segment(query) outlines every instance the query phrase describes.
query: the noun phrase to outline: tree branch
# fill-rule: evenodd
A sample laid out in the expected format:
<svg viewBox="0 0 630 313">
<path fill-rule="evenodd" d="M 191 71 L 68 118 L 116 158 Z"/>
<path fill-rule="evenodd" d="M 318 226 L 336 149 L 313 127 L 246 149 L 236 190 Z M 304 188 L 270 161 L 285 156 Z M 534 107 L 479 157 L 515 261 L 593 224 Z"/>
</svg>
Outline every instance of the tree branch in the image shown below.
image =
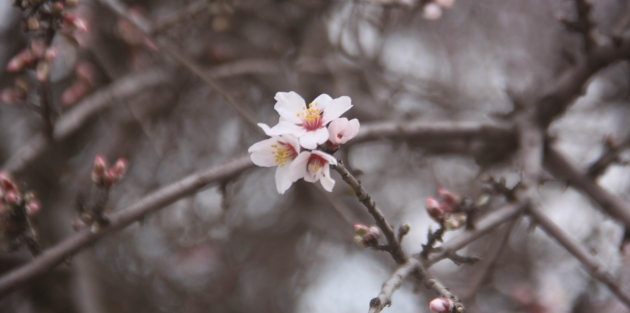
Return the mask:
<svg viewBox="0 0 630 313">
<path fill-rule="evenodd" d="M 113 213 L 109 216 L 110 224 L 101 228 L 97 233 L 92 233 L 89 229 L 85 229 L 68 238 L 49 249 L 44 251 L 42 255 L 28 263 L 0 277 L 0 296 L 7 294 L 39 275 L 53 268 L 62 262 L 68 257 L 93 244 L 108 234 L 122 229 L 137 221 L 142 219 L 147 215 L 168 205 L 205 187 L 209 184 L 218 182 L 235 176 L 253 166 L 249 155 L 243 155 L 232 160 L 198 172 L 157 190 L 125 209 Z"/>
<path fill-rule="evenodd" d="M 538 206 L 532 205 L 529 209 L 529 213 L 546 233 L 553 238 L 576 258 L 580 261 L 590 275 L 601 282 L 620 300 L 630 309 L 630 296 L 624 293 L 617 284 L 613 276 L 606 270 L 605 266 L 578 243 L 574 240 L 542 212 Z"/>
<path fill-rule="evenodd" d="M 417 260 L 412 258 L 405 263 L 401 265 L 383 285 L 379 295 L 371 300 L 369 306 L 369 313 L 379 313 L 386 307 L 391 305 L 391 300 L 394 293 L 402 285 L 404 281 L 409 275 L 417 270 L 419 264 Z"/>
<path fill-rule="evenodd" d="M 143 90 L 165 84 L 170 80 L 167 71 L 156 69 L 141 72 L 124 77 L 108 86 L 103 88 L 89 96 L 78 104 L 71 110 L 66 113 L 57 121 L 53 134 L 53 141 L 60 141 L 66 138 L 75 132 L 81 127 L 94 115 L 116 102 L 115 100 L 130 97 L 138 94 Z M 50 141 L 42 134 L 38 134 L 9 158 L 2 166 L 4 170 L 17 174 L 25 170 L 40 156 L 50 147 Z"/>
<path fill-rule="evenodd" d="M 599 205 L 601 209 L 613 217 L 624 223 L 626 227 L 630 226 L 630 204 L 619 197 L 611 193 L 600 186 L 583 172 L 565 155 L 553 146 L 547 145 L 545 152 L 545 167 L 552 175 L 558 179 L 566 180 L 570 185 L 580 190 L 590 197 L 595 202 Z"/>
</svg>

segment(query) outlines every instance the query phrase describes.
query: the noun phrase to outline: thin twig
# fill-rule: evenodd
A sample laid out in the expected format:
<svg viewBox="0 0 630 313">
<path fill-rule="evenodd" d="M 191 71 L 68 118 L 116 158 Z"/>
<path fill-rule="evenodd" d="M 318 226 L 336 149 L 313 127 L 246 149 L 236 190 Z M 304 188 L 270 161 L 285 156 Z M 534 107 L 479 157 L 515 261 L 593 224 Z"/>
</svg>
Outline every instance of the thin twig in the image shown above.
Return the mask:
<svg viewBox="0 0 630 313">
<path fill-rule="evenodd" d="M 555 178 L 568 181 L 567 182 L 572 186 L 589 196 L 594 202 L 598 204 L 601 209 L 613 217 L 623 222 L 626 226 L 630 226 L 630 203 L 603 188 L 596 182 L 591 179 L 583 172 L 565 155 L 556 148 L 548 145 L 545 150 L 545 167 Z"/>
<path fill-rule="evenodd" d="M 390 253 L 398 265 L 405 263 L 407 258 L 401 248 L 396 233 L 392 227 L 387 221 L 380 210 L 370 196 L 362 186 L 360 182 L 352 175 L 348 171 L 341 160 L 338 160 L 338 164 L 334 168 L 341 176 L 344 181 L 354 190 L 359 200 L 367 209 L 374 219 L 377 225 L 381 230 L 385 237 L 390 248 Z"/>
<path fill-rule="evenodd" d="M 232 106 L 236 111 L 249 125 L 257 133 L 262 134 L 262 130 L 257 127 L 257 121 L 248 113 L 246 109 L 241 106 L 231 94 L 217 83 L 204 69 L 189 58 L 175 45 L 165 38 L 161 37 L 154 38 L 152 35 L 152 27 L 150 21 L 142 17 L 131 14 L 126 6 L 118 0 L 97 0 L 118 15 L 130 22 L 147 37 L 152 38 L 160 49 L 178 61 L 183 66 L 199 78 L 214 90 Z"/>
<path fill-rule="evenodd" d="M 136 95 L 144 90 L 149 89 L 169 82 L 169 75 L 165 70 L 154 69 L 129 75 L 94 93 L 78 104 L 71 110 L 66 113 L 57 121 L 53 134 L 53 140 L 58 142 L 66 138 L 77 131 L 91 118 L 96 114 L 116 102 L 115 100 L 130 97 Z M 16 174 L 28 168 L 37 158 L 43 154 L 50 145 L 50 143 L 43 134 L 38 134 L 11 156 L 2 166 L 3 169 Z"/>
<path fill-rule="evenodd" d="M 580 261 L 590 275 L 601 282 L 620 300 L 630 309 L 630 295 L 626 294 L 617 283 L 615 279 L 612 275 L 599 260 L 594 257 L 584 248 L 567 234 L 541 211 L 538 206 L 532 205 L 529 209 L 529 213 L 548 235 L 553 238 L 576 258 Z"/>
<path fill-rule="evenodd" d="M 369 307 L 369 313 L 377 313 L 381 312 L 384 308 L 391 305 L 391 300 L 393 295 L 396 290 L 400 288 L 406 278 L 412 273 L 416 270 L 419 264 L 417 260 L 411 258 L 405 263 L 401 265 L 383 285 L 381 291 L 378 296 L 370 301 Z"/>
<path fill-rule="evenodd" d="M 159 33 L 172 26 L 190 18 L 198 14 L 209 7 L 208 6 L 211 0 L 199 0 L 190 4 L 183 9 L 172 13 L 168 15 L 163 18 L 158 19 L 154 24 L 152 30 L 153 34 Z"/>
<path fill-rule="evenodd" d="M 87 229 L 81 231 L 43 252 L 43 254 L 32 261 L 0 277 L 0 296 L 7 294 L 39 275 L 53 268 L 72 255 L 93 244 L 108 234 L 122 229 L 143 218 L 147 215 L 168 205 L 205 187 L 209 184 L 226 180 L 240 173 L 253 166 L 249 155 L 242 155 L 232 160 L 198 172 L 157 190 L 125 209 L 113 213 L 109 216 L 110 224 L 94 233 Z"/>
<path fill-rule="evenodd" d="M 630 146 L 630 135 L 628 135 L 622 142 L 618 143 L 607 142 L 605 152 L 595 161 L 587 168 L 586 175 L 591 179 L 595 180 L 605 173 L 606 169 L 612 164 L 620 162 L 619 155 L 626 149 Z"/>
</svg>

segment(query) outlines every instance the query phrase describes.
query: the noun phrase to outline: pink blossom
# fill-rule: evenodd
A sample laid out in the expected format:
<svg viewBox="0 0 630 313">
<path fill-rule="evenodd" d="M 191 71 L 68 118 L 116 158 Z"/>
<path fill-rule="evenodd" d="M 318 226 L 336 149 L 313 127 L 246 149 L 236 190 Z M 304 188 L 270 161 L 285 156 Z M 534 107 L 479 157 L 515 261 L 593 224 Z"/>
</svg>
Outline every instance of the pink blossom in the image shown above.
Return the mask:
<svg viewBox="0 0 630 313">
<path fill-rule="evenodd" d="M 329 137 L 328 139 L 333 146 L 338 146 L 345 143 L 356 136 L 358 134 L 360 125 L 359 120 L 355 119 L 348 121 L 348 118 L 338 118 L 330 123 L 328 127 Z"/>
</svg>

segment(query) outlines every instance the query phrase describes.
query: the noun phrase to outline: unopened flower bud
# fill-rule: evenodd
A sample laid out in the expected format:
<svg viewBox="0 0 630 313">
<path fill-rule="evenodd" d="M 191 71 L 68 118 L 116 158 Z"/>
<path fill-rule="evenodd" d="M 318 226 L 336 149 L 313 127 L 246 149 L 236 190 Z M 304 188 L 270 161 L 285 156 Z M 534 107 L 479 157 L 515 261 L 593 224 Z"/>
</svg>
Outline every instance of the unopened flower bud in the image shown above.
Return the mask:
<svg viewBox="0 0 630 313">
<path fill-rule="evenodd" d="M 78 102 L 90 93 L 91 87 L 89 83 L 84 80 L 78 80 L 69 87 L 62 93 L 61 100 L 63 105 L 68 106 L 72 106 Z"/>
<path fill-rule="evenodd" d="M 121 181 L 124 177 L 126 173 L 127 167 L 127 162 L 126 160 L 121 158 L 117 160 L 116 164 L 110 170 L 108 174 L 112 177 L 114 183 Z"/>
<path fill-rule="evenodd" d="M 38 200 L 34 200 L 26 203 L 26 211 L 29 216 L 34 216 L 38 214 L 40 212 L 41 208 L 41 204 Z"/>
<path fill-rule="evenodd" d="M 0 188 L 4 189 L 6 191 L 13 191 L 17 190 L 17 186 L 13 183 L 10 177 L 7 173 L 1 172 L 0 173 Z"/>
<path fill-rule="evenodd" d="M 444 210 L 440 207 L 440 205 L 436 199 L 432 198 L 428 198 L 426 202 L 426 208 L 428 212 L 431 217 L 438 221 L 443 219 L 445 214 Z"/>
<path fill-rule="evenodd" d="M 46 51 L 46 45 L 44 41 L 35 39 L 31 42 L 30 49 L 34 56 L 39 58 L 43 57 Z"/>
<path fill-rule="evenodd" d="M 14 191 L 10 191 L 5 194 L 5 202 L 10 205 L 14 205 L 19 203 L 20 202 L 20 198 L 18 193 Z"/>
<path fill-rule="evenodd" d="M 444 200 L 444 201 L 451 205 L 458 205 L 460 204 L 462 200 L 460 196 L 449 190 L 445 188 L 440 188 L 438 189 L 438 193 Z"/>
<path fill-rule="evenodd" d="M 354 227 L 355 233 L 359 236 L 363 237 L 364 236 L 369 232 L 370 228 L 364 225 L 360 224 L 355 224 Z"/>
<path fill-rule="evenodd" d="M 64 9 L 64 4 L 60 2 L 56 2 L 52 4 L 51 13 L 55 15 L 61 15 Z"/>
<path fill-rule="evenodd" d="M 28 30 L 32 31 L 36 31 L 40 29 L 40 23 L 37 17 L 31 17 L 27 20 L 27 24 Z"/>
<path fill-rule="evenodd" d="M 453 7 L 454 3 L 455 5 L 455 0 L 434 0 L 435 3 L 441 7 L 447 9 Z"/>
<path fill-rule="evenodd" d="M 423 9 L 422 14 L 424 18 L 431 21 L 438 20 L 442 15 L 442 8 L 434 2 L 430 2 L 424 6 Z"/>
<path fill-rule="evenodd" d="M 442 297 L 438 298 L 436 298 L 431 301 L 429 305 L 429 307 L 433 312 L 440 313 L 446 313 L 450 312 L 451 308 L 452 308 L 453 304 L 452 300 Z"/>
<path fill-rule="evenodd" d="M 52 67 L 50 62 L 48 61 L 42 60 L 37 64 L 36 71 L 36 77 L 38 81 L 43 82 L 47 81 L 49 79 L 51 70 Z"/>
<path fill-rule="evenodd" d="M 93 170 L 96 173 L 100 174 L 104 174 L 105 171 L 107 167 L 106 162 L 104 157 L 100 155 L 97 155 L 95 158 Z"/>
<path fill-rule="evenodd" d="M 410 225 L 406 223 L 404 224 L 402 224 L 398 229 L 398 236 L 400 237 L 404 236 L 408 234 L 410 230 Z"/>
<path fill-rule="evenodd" d="M 56 50 L 52 49 L 54 48 L 50 48 L 46 50 L 44 58 L 49 61 L 53 61 L 57 56 Z"/>
</svg>

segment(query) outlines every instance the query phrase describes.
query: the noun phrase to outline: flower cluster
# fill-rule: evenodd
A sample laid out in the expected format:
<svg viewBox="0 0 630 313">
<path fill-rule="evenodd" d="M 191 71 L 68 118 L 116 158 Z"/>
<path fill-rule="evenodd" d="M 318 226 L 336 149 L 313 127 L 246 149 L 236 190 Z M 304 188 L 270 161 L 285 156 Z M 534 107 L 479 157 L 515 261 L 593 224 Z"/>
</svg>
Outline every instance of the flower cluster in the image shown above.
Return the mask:
<svg viewBox="0 0 630 313">
<path fill-rule="evenodd" d="M 66 9 L 75 7 L 79 4 L 79 0 L 14 0 L 13 5 L 28 12 L 23 30 L 34 34 L 27 48 L 21 51 L 9 61 L 6 68 L 9 73 L 19 73 L 29 69 L 34 69 L 36 79 L 40 82 L 45 82 L 49 80 L 53 62 L 57 55 L 56 51 L 50 47 L 53 38 L 56 31 L 61 31 L 65 33 L 70 33 L 76 30 L 87 31 L 86 23 L 80 18 Z M 24 78 L 17 78 L 14 87 L 5 89 L 0 92 L 0 101 L 9 104 L 16 104 L 26 100 L 30 86 Z"/>
<path fill-rule="evenodd" d="M 439 223 L 444 225 L 449 229 L 456 229 L 460 228 L 466 224 L 467 218 L 466 214 L 463 210 L 463 198 L 455 193 L 444 188 L 439 188 L 438 193 L 443 201 L 439 201 L 431 197 L 426 200 L 426 208 L 430 216 Z"/>
<path fill-rule="evenodd" d="M 431 0 L 424 4 L 422 9 L 422 13 L 424 18 L 431 21 L 440 19 L 443 13 L 443 9 L 448 9 L 454 6 L 456 0 Z"/>
<path fill-rule="evenodd" d="M 364 225 L 358 224 L 354 224 L 354 228 L 356 236 L 355 235 L 354 239 L 356 243 L 363 247 L 374 247 L 378 245 L 378 241 L 381 236 L 381 232 L 379 228 L 375 226 L 368 227 Z"/>
<path fill-rule="evenodd" d="M 344 96 L 334 99 L 326 94 L 320 95 L 307 106 L 303 98 L 294 92 L 278 92 L 275 97 L 276 103 L 274 108 L 280 115 L 279 123 L 271 128 L 265 124 L 258 124 L 270 138 L 259 142 L 251 146 L 248 151 L 254 164 L 264 167 L 270 167 L 277 166 L 276 175 L 276 186 L 279 193 L 283 194 L 293 183 L 301 178 L 308 182 L 314 182 L 321 181 L 322 186 L 328 191 L 332 191 L 335 182 L 330 176 L 330 165 L 337 165 L 337 160 L 331 155 L 338 147 L 356 136 L 359 130 L 359 123 L 357 119 L 350 120 L 339 117 L 352 107 L 351 98 Z"/>
<path fill-rule="evenodd" d="M 95 159 L 91 177 L 94 184 L 99 187 L 109 188 L 123 179 L 126 173 L 127 167 L 127 161 L 121 158 L 117 160 L 115 164 L 112 168 L 108 169 L 107 162 L 104 157 L 99 155 Z"/>
<path fill-rule="evenodd" d="M 39 254 L 39 247 L 33 227 L 30 219 L 38 214 L 41 209 L 41 204 L 33 192 L 22 192 L 12 178 L 6 173 L 0 172 L 0 239 L 2 239 L 2 244 L 10 250 L 15 250 L 24 244 L 28 246 L 31 251 L 34 255 Z"/>
</svg>

